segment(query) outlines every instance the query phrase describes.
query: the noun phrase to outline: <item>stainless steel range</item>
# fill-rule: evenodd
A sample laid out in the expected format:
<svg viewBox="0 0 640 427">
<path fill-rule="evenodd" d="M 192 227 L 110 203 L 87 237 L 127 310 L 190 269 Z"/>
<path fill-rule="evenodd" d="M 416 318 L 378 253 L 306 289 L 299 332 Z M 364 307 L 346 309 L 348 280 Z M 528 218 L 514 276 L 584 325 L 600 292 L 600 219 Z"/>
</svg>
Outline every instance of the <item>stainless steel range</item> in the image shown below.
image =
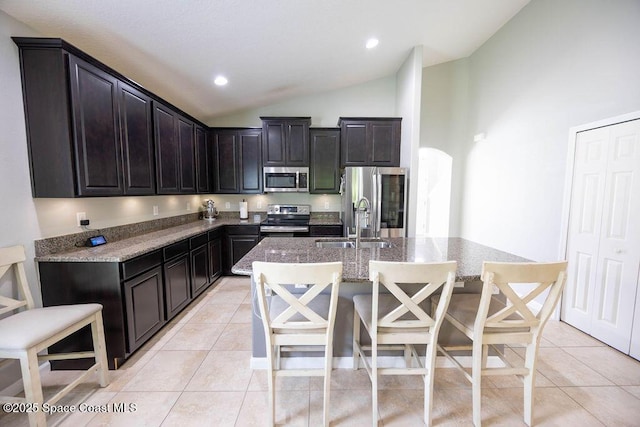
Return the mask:
<svg viewBox="0 0 640 427">
<path fill-rule="evenodd" d="M 309 231 L 310 209 L 310 205 L 299 205 L 269 204 L 267 211 L 267 218 L 261 223 L 260 232 L 262 236 L 275 237 L 301 237 L 308 236 Z"/>
</svg>

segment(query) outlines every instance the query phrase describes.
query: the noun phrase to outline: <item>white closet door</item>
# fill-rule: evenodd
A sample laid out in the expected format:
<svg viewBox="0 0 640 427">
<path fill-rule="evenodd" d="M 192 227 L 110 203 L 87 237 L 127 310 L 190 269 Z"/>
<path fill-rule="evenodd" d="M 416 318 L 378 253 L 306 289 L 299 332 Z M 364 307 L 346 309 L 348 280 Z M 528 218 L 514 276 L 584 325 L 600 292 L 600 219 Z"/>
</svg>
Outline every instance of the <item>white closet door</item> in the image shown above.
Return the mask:
<svg viewBox="0 0 640 427">
<path fill-rule="evenodd" d="M 624 352 L 629 353 L 638 283 L 638 271 L 640 264 L 640 120 L 609 126 L 610 132 L 606 181 L 598 263 L 596 274 L 596 293 L 594 297 L 594 310 L 593 327 L 591 335 Z"/>
<path fill-rule="evenodd" d="M 627 354 L 630 350 L 640 264 L 640 119 L 628 122 L 583 132 L 577 136 L 567 254 L 570 267 L 563 307 L 563 320 Z M 636 316 L 636 323 L 640 324 L 640 319 Z"/>
<path fill-rule="evenodd" d="M 606 171 L 609 131 L 606 127 L 577 133 L 572 187 L 567 252 L 567 257 L 569 268 L 565 291 L 562 302 L 562 320 L 588 333 L 592 331 L 592 310 L 595 290 L 596 274 L 602 216 Z"/>
</svg>

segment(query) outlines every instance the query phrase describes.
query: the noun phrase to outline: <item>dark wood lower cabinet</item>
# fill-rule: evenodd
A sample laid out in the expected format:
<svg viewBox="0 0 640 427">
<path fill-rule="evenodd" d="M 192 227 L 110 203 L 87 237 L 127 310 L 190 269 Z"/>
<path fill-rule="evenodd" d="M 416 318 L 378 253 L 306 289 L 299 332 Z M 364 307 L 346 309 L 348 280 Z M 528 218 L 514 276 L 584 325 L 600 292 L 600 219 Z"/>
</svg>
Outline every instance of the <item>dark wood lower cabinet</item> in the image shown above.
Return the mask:
<svg viewBox="0 0 640 427">
<path fill-rule="evenodd" d="M 237 226 L 227 226 L 225 236 L 225 245 L 224 270 L 224 275 L 232 275 L 231 268 L 245 255 L 255 246 L 259 243 L 260 237 L 259 226 L 243 225 Z"/>
<path fill-rule="evenodd" d="M 127 349 L 129 353 L 133 352 L 156 333 L 165 324 L 163 286 L 163 274 L 161 266 L 157 266 L 151 270 L 133 279 L 124 282 L 123 287 L 124 297 L 126 309 L 128 336 L 128 342 Z"/>
<path fill-rule="evenodd" d="M 205 244 L 191 251 L 190 255 L 191 261 L 191 288 L 192 298 L 194 298 L 202 292 L 210 284 L 209 267 L 208 243 Z"/>
<path fill-rule="evenodd" d="M 165 263 L 164 268 L 166 317 L 168 321 L 171 319 L 190 302 L 190 278 L 189 257 L 187 252 Z"/>
<path fill-rule="evenodd" d="M 222 230 L 219 229 L 209 232 L 208 252 L 209 256 L 209 282 L 212 283 L 223 274 L 223 263 L 222 259 L 223 249 L 223 235 Z"/>
<path fill-rule="evenodd" d="M 85 303 L 99 303 L 103 305 L 103 317 L 109 369 L 117 369 L 131 354 L 148 340 L 219 277 L 224 271 L 230 273 L 231 267 L 259 242 L 259 227 L 254 225 L 220 227 L 123 262 L 39 262 L 38 267 L 40 275 L 43 306 Z M 85 328 L 48 349 L 50 353 L 89 351 L 91 347 L 91 336 L 89 328 Z M 52 361 L 52 369 L 86 369 L 93 363 L 93 359 Z M 231 236 L 224 231 L 230 227 Z"/>
</svg>

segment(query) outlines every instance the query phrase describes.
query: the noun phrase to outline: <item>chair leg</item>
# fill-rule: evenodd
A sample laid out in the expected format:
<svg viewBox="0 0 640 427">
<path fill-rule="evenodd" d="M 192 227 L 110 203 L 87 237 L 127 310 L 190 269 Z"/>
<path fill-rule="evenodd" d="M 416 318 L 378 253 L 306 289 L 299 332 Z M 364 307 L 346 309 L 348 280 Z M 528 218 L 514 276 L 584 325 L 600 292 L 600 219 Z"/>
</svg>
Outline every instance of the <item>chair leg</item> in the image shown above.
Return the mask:
<svg viewBox="0 0 640 427">
<path fill-rule="evenodd" d="M 332 343 L 330 342 L 325 348 L 325 364 L 323 398 L 323 425 L 327 427 L 329 426 L 330 406 L 330 387 L 331 383 L 332 363 L 333 352 L 332 351 Z"/>
<path fill-rule="evenodd" d="M 360 322 L 360 318 L 356 310 L 354 308 L 353 325 L 352 352 L 353 362 L 353 370 L 359 369 L 359 353 L 358 349 L 360 348 L 360 329 L 361 327 Z"/>
<path fill-rule="evenodd" d="M 473 422 L 476 427 L 481 427 L 481 374 L 483 366 L 485 366 L 486 362 L 484 357 L 485 347 L 480 342 L 474 341 L 472 352 L 472 402 Z"/>
<path fill-rule="evenodd" d="M 426 426 L 431 426 L 432 416 L 434 379 L 435 373 L 435 365 L 437 353 L 437 342 L 434 340 L 427 345 L 425 357 L 425 366 L 428 370 L 428 372 L 424 377 L 424 422 Z"/>
<path fill-rule="evenodd" d="M 101 312 L 95 314 L 94 320 L 91 324 L 93 345 L 96 363 L 99 363 L 98 370 L 98 378 L 101 387 L 105 387 L 109 384 L 108 369 L 108 361 L 107 357 L 103 322 Z"/>
<path fill-rule="evenodd" d="M 38 411 L 28 413 L 29 423 L 30 427 L 42 427 L 46 426 L 46 415 L 41 408 L 44 401 L 43 397 L 37 353 L 33 348 L 26 351 L 23 357 L 20 358 L 20 363 L 25 395 L 27 402 L 36 404 Z"/>
<path fill-rule="evenodd" d="M 272 427 L 275 426 L 275 384 L 274 361 L 274 347 L 267 343 L 268 347 L 266 353 L 267 358 L 268 370 L 267 375 L 268 373 L 267 383 L 268 381 L 268 407 L 269 405 L 268 414 L 268 425 Z"/>
<path fill-rule="evenodd" d="M 528 370 L 528 374 L 524 376 L 524 420 L 527 425 L 532 426 L 533 424 L 533 408 L 535 396 L 535 381 L 536 367 L 537 343 L 535 340 L 531 344 L 527 345 L 525 356 L 525 366 Z"/>
<path fill-rule="evenodd" d="M 377 338 L 374 333 L 371 339 L 371 372 L 372 394 L 372 425 L 377 427 L 378 423 L 378 380 L 377 363 L 378 365 L 377 356 Z"/>
</svg>

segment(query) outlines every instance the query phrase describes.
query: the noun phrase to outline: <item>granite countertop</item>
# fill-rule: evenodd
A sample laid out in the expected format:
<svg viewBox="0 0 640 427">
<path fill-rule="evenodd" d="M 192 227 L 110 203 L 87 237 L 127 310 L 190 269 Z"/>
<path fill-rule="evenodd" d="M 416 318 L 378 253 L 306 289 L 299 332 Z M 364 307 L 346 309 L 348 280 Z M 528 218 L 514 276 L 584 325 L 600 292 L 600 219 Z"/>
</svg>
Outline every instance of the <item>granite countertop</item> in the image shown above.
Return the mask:
<svg viewBox="0 0 640 427">
<path fill-rule="evenodd" d="M 122 262 L 182 240 L 226 225 L 260 225 L 250 220 L 240 220 L 236 218 L 218 218 L 213 221 L 198 220 L 186 224 L 155 231 L 124 239 L 110 242 L 104 245 L 91 248 L 86 247 L 35 257 L 36 262 Z"/>
<path fill-rule="evenodd" d="M 461 238 L 395 238 L 383 239 L 391 242 L 392 248 L 359 249 L 317 248 L 314 243 L 318 240 L 332 241 L 337 239 L 326 238 L 322 239 L 305 237 L 292 239 L 280 238 L 265 238 L 232 267 L 232 272 L 239 275 L 252 275 L 252 261 L 301 263 L 343 261 L 343 280 L 347 282 L 357 282 L 368 281 L 368 266 L 369 260 L 412 262 L 436 262 L 450 260 L 458 261 L 456 280 L 467 282 L 479 280 L 483 261 L 525 262 L 530 260 Z"/>
<path fill-rule="evenodd" d="M 342 222 L 340 218 L 336 216 L 326 215 L 327 216 L 321 215 L 317 215 L 319 216 L 312 215 L 309 222 L 309 226 L 318 225 L 342 225 Z"/>
</svg>

